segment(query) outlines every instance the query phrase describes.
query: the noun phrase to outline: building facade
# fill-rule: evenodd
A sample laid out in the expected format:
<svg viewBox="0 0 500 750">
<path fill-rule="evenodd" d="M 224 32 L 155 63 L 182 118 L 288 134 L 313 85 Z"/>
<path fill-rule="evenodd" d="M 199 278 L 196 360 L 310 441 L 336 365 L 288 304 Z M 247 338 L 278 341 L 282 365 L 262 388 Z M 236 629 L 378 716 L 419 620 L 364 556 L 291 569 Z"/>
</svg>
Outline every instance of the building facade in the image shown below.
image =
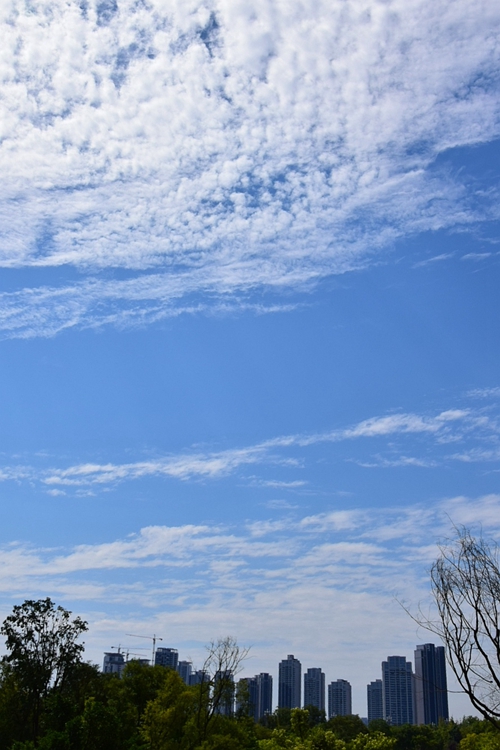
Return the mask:
<svg viewBox="0 0 500 750">
<path fill-rule="evenodd" d="M 189 680 L 189 685 L 197 685 L 206 683 L 211 679 L 208 673 L 202 670 L 197 670 L 193 672 L 192 671 Z"/>
<path fill-rule="evenodd" d="M 192 663 L 189 661 L 178 661 L 177 670 L 184 682 L 188 685 L 190 684 L 190 679 L 192 672 Z"/>
<path fill-rule="evenodd" d="M 253 677 L 241 678 L 238 682 L 238 687 L 236 697 L 236 709 L 238 713 L 248 707 L 248 715 L 253 718 L 256 723 L 259 719 L 259 693 L 258 676 Z"/>
<path fill-rule="evenodd" d="M 383 718 L 393 725 L 414 724 L 414 708 L 412 664 L 403 656 L 389 656 L 387 660 L 382 663 Z"/>
<path fill-rule="evenodd" d="M 415 659 L 415 707 L 416 711 L 415 724 L 438 724 L 440 719 L 449 720 L 445 651 L 444 647 L 428 643 L 429 644 L 417 645 L 414 653 Z"/>
<path fill-rule="evenodd" d="M 344 716 L 352 714 L 352 691 L 350 683 L 346 680 L 342 679 L 338 679 L 330 683 L 328 687 L 328 717 L 332 718 L 336 716 Z"/>
<path fill-rule="evenodd" d="M 117 674 L 120 676 L 125 666 L 125 662 L 124 655 L 120 651 L 116 652 L 104 652 L 103 667 L 102 671 L 106 674 Z"/>
<path fill-rule="evenodd" d="M 177 670 L 178 664 L 178 653 L 177 649 L 161 647 L 156 649 L 155 656 L 155 666 L 159 666 L 168 667 L 172 669 Z"/>
<path fill-rule="evenodd" d="M 260 719 L 265 716 L 273 713 L 273 679 L 270 673 L 260 673 L 258 676 L 258 685 L 259 689 L 258 700 L 259 704 L 258 717 Z"/>
<path fill-rule="evenodd" d="M 278 692 L 278 708 L 301 708 L 301 662 L 292 655 L 288 655 L 286 659 L 281 661 L 279 665 Z"/>
<path fill-rule="evenodd" d="M 378 679 L 367 685 L 367 695 L 368 723 L 374 720 L 384 718 L 383 707 L 382 679 Z"/>
<path fill-rule="evenodd" d="M 321 710 L 325 711 L 325 675 L 320 668 L 309 668 L 304 675 L 304 707 L 309 706 L 313 706 Z"/>
</svg>

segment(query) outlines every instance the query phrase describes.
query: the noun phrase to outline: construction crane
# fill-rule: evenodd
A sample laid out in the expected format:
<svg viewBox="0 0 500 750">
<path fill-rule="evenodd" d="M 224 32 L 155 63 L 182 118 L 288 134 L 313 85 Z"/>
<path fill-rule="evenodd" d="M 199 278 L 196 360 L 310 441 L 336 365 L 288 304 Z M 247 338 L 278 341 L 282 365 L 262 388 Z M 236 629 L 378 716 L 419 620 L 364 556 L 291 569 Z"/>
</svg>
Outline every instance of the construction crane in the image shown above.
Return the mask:
<svg viewBox="0 0 500 750">
<path fill-rule="evenodd" d="M 153 634 L 153 636 L 148 636 L 132 634 L 125 634 L 129 637 L 140 638 L 152 640 L 152 666 L 154 666 L 155 662 L 156 642 L 164 639 L 155 635 L 157 634 Z"/>
<path fill-rule="evenodd" d="M 118 654 L 122 653 L 124 655 L 126 664 L 129 660 L 129 656 L 135 656 L 139 658 L 143 656 L 135 652 L 142 650 L 147 650 L 147 647 L 135 647 L 123 646 L 121 643 L 117 646 L 111 646 L 111 649 L 116 649 Z M 131 651 L 133 647 L 136 651 Z"/>
</svg>

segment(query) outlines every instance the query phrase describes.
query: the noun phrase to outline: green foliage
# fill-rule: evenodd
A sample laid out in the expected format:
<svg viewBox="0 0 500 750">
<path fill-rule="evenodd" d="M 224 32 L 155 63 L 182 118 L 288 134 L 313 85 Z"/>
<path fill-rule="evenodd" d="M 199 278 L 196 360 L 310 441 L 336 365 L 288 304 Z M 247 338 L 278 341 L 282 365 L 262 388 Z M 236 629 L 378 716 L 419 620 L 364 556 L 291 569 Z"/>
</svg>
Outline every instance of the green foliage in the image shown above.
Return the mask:
<svg viewBox="0 0 500 750">
<path fill-rule="evenodd" d="M 142 736 L 152 750 L 180 750 L 191 746 L 193 737 L 196 733 L 196 705 L 199 693 L 195 687 L 188 688 L 177 673 L 166 669 L 166 679 L 156 698 L 149 702 L 145 710 L 142 722 Z"/>
<path fill-rule="evenodd" d="M 463 738 L 460 743 L 460 750 L 500 750 L 500 733 L 483 732 L 479 734 L 470 733 Z"/>
<path fill-rule="evenodd" d="M 389 723 L 383 719 L 376 719 L 369 722 L 368 728 L 369 732 L 380 732 L 390 737 L 391 731 L 391 727 Z"/>
<path fill-rule="evenodd" d="M 78 617 L 71 619 L 71 613 L 61 607 L 56 607 L 49 597 L 42 600 L 27 600 L 21 605 L 14 606 L 13 611 L 3 622 L 0 632 L 5 638 L 8 653 L 2 660 L 11 667 L 15 685 L 19 694 L 16 707 L 19 712 L 29 739 L 37 743 L 40 727 L 40 721 L 44 708 L 44 702 L 50 691 L 53 693 L 63 688 L 72 669 L 81 662 L 81 655 L 85 645 L 77 642 L 78 637 L 87 630 L 87 623 Z"/>
<path fill-rule="evenodd" d="M 313 727 L 326 721 L 326 716 L 325 711 L 320 709 L 312 705 L 308 705 L 303 708 L 308 711 L 309 715 L 309 726 Z"/>
<path fill-rule="evenodd" d="M 368 729 L 358 715 L 348 715 L 346 716 L 336 716 L 329 719 L 327 723 L 328 728 L 331 729 L 338 738 L 343 740 L 348 743 L 360 734 L 368 733 Z"/>
<path fill-rule="evenodd" d="M 20 682 L 28 687 L 31 692 L 44 696 L 50 687 L 57 688 L 63 684 L 73 666 L 81 661 L 81 655 L 84 648 L 84 643 L 77 643 L 77 638 L 88 629 L 87 623 L 78 617 L 71 619 L 71 613 L 60 606 L 56 607 L 49 597 L 39 601 L 27 600 L 21 605 L 14 606 L 13 613 L 4 620 L 0 633 L 5 637 L 8 654 L 3 658 L 15 669 Z"/>
<path fill-rule="evenodd" d="M 396 739 L 387 735 L 386 733 L 376 731 L 369 734 L 358 734 L 350 744 L 350 750 L 394 750 L 396 743 Z"/>
<path fill-rule="evenodd" d="M 310 728 L 309 713 L 307 709 L 294 708 L 291 712 L 291 730 L 295 736 L 301 738 L 299 739 L 304 740 L 308 733 Z"/>
<path fill-rule="evenodd" d="M 346 750 L 346 744 L 344 740 L 340 739 L 329 729 L 325 730 L 323 726 L 318 726 L 312 730 L 309 737 L 312 750 Z"/>
<path fill-rule="evenodd" d="M 291 709 L 287 708 L 277 708 L 272 715 L 267 716 L 262 720 L 269 729 L 273 730 L 277 728 L 290 728 L 291 722 Z"/>
<path fill-rule="evenodd" d="M 417 726 L 407 724 L 400 726 L 394 727 L 392 733 L 396 741 L 395 750 L 407 750 L 408 747 L 412 750 L 443 750 L 443 737 L 437 732 L 435 727 L 427 725 L 421 725 Z"/>
</svg>

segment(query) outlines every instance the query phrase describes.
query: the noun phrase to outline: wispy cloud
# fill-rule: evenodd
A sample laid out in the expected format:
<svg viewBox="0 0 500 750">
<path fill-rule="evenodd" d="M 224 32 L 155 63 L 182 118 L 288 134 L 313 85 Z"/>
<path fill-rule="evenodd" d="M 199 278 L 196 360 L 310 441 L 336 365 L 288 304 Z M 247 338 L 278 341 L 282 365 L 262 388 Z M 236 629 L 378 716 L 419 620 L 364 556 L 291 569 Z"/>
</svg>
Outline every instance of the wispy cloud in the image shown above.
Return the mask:
<svg viewBox="0 0 500 750">
<path fill-rule="evenodd" d="M 477 262 L 484 260 L 491 257 L 494 254 L 490 252 L 476 253 L 468 253 L 462 256 L 460 260 L 469 260 Z"/>
<path fill-rule="evenodd" d="M 87 276 L 80 282 L 43 283 L 0 296 L 0 327 L 7 336 L 50 335 L 74 326 L 143 325 L 168 316 L 246 305 L 245 295 L 258 287 L 274 290 L 305 288 L 325 276 L 363 267 L 400 235 L 478 221 L 494 210 L 497 201 L 485 190 L 482 205 L 468 203 L 467 185 L 434 165 L 437 153 L 456 146 L 484 142 L 498 135 L 497 49 L 494 34 L 500 18 L 494 3 L 436 3 L 422 12 L 422 0 L 360 9 L 342 2 L 292 2 L 282 7 L 260 0 L 249 9 L 244 3 L 189 0 L 180 6 L 141 5 L 123 0 L 104 14 L 101 3 L 69 4 L 59 0 L 39 0 L 27 13 L 17 0 L 1 10 L 3 50 L 0 69 L 3 114 L 0 136 L 0 227 L 2 234 L 0 265 L 6 268 L 36 268 L 42 273 L 74 266 Z M 126 280 L 113 274 L 116 268 L 129 270 Z"/>
<path fill-rule="evenodd" d="M 367 461 L 357 460 L 356 463 L 362 467 L 371 468 L 379 467 L 383 468 L 398 467 L 410 467 L 429 468 L 437 466 L 439 464 L 433 459 L 428 459 L 405 456 L 401 456 L 392 459 L 379 456 L 375 456 L 373 460 Z"/>
<path fill-rule="evenodd" d="M 370 449 L 367 457 L 361 457 L 358 449 L 355 455 L 344 455 L 343 460 L 354 461 L 361 466 L 386 468 L 399 467 L 431 468 L 446 461 L 493 461 L 499 458 L 500 427 L 494 414 L 468 409 L 448 409 L 433 415 L 421 415 L 410 413 L 400 413 L 370 418 L 350 426 L 321 433 L 283 435 L 248 446 L 217 451 L 200 450 L 127 463 L 83 463 L 62 468 L 37 468 L 33 466 L 7 466 L 0 470 L 0 481 L 39 481 L 51 494 L 88 488 L 96 488 L 155 477 L 163 477 L 182 481 L 193 480 L 213 480 L 234 474 L 244 467 L 261 465 L 278 466 L 283 470 L 296 470 L 304 465 L 308 449 L 327 444 L 349 445 L 356 442 L 365 445 L 383 442 L 386 452 L 372 454 Z M 308 480 L 304 478 L 267 478 L 252 476 L 249 481 L 260 487 L 286 491 L 306 491 Z M 397 439 L 403 442 L 413 438 L 423 440 L 423 454 L 410 455 L 394 445 L 388 447 L 387 442 Z M 459 444 L 464 448 L 451 454 L 447 447 L 451 444 Z M 437 446 L 441 446 L 439 457 L 435 456 Z M 429 455 L 429 439 L 434 453 Z"/>
<path fill-rule="evenodd" d="M 423 267 L 434 264 L 441 261 L 447 260 L 453 257 L 454 253 L 442 253 L 418 262 L 414 264 L 413 268 L 418 268 Z"/>
<path fill-rule="evenodd" d="M 467 396 L 471 398 L 496 398 L 500 397 L 500 387 L 494 386 L 496 387 L 483 388 L 479 388 L 468 391 Z"/>
</svg>

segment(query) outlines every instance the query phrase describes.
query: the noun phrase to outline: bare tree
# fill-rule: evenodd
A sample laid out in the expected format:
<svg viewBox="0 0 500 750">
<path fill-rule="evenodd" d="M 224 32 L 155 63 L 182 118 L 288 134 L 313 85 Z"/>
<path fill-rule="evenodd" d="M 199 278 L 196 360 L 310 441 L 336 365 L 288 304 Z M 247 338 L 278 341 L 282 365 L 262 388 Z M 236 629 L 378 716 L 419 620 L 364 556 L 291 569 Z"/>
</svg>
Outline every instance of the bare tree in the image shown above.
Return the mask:
<svg viewBox="0 0 500 750">
<path fill-rule="evenodd" d="M 455 539 L 440 547 L 440 555 L 430 570 L 432 591 L 437 607 L 439 617 L 436 621 L 425 617 L 414 618 L 421 625 L 439 636 L 445 644 L 448 661 L 462 689 L 468 696 L 475 709 L 500 730 L 500 582 L 499 549 L 496 544 L 490 544 L 481 537 L 474 538 L 467 528 L 459 528 Z"/>
<path fill-rule="evenodd" d="M 212 641 L 207 647 L 207 655 L 201 671 L 201 678 L 199 687 L 200 695 L 198 706 L 198 725 L 202 741 L 206 738 L 209 727 L 216 715 L 232 715 L 235 694 L 234 677 L 242 670 L 242 664 L 249 652 L 249 648 L 239 646 L 235 638 L 231 636 Z"/>
</svg>

